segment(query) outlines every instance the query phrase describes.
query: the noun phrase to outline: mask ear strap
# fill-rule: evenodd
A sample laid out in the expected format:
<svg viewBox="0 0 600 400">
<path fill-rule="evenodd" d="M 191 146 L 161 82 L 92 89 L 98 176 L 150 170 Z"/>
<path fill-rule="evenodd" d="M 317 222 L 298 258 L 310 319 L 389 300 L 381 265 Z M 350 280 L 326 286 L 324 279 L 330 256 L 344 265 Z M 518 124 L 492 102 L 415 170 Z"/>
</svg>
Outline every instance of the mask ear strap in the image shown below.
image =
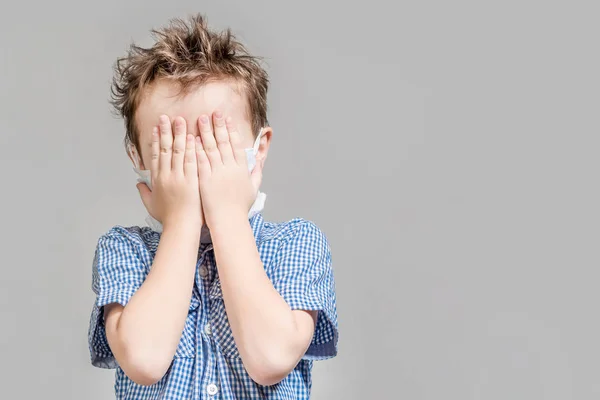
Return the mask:
<svg viewBox="0 0 600 400">
<path fill-rule="evenodd" d="M 257 153 L 259 148 L 260 142 L 264 128 L 264 127 L 260 129 L 259 134 L 258 134 L 253 146 L 253 151 L 256 155 Z"/>
<path fill-rule="evenodd" d="M 133 144 L 130 144 L 128 147 L 128 152 L 133 162 L 136 169 L 140 169 L 138 154 Z"/>
</svg>

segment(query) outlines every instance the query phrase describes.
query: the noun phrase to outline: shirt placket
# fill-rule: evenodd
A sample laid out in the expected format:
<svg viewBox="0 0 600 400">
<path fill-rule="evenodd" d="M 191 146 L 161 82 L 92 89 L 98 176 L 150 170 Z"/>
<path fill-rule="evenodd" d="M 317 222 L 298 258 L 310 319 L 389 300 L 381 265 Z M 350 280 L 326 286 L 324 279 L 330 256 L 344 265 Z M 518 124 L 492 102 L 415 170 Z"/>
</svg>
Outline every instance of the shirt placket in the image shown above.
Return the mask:
<svg viewBox="0 0 600 400">
<path fill-rule="evenodd" d="M 214 344 L 212 336 L 212 327 L 210 321 L 210 302 L 209 295 L 211 286 L 215 279 L 216 273 L 213 260 L 214 256 L 208 252 L 212 251 L 212 244 L 209 244 L 202 253 L 201 260 L 197 275 L 197 285 L 201 292 L 204 300 L 202 303 L 202 314 L 198 322 L 198 328 L 196 331 L 196 337 L 197 343 L 205 344 L 209 351 L 205 352 L 204 357 L 201 357 L 200 350 L 203 346 L 198 344 L 197 349 L 196 359 L 201 362 L 206 362 L 202 369 L 196 369 L 203 372 L 195 380 L 200 383 L 196 393 L 200 393 L 200 398 L 204 398 L 212 400 L 216 400 L 220 398 L 219 394 L 218 377 L 216 373 L 216 361 L 214 351 Z"/>
</svg>

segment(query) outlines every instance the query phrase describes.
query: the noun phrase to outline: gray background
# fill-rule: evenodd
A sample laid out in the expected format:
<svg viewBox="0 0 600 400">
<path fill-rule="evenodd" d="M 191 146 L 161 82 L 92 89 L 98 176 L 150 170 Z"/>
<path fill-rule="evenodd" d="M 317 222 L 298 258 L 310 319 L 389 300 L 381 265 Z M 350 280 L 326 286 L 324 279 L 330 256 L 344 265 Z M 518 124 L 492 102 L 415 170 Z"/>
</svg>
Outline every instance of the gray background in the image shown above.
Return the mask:
<svg viewBox="0 0 600 400">
<path fill-rule="evenodd" d="M 261 1 L 108 1 L 96 2 L 19 2 L 4 6 L 0 16 L 2 61 L 0 66 L 2 265 L 0 276 L 1 398 L 110 399 L 113 395 L 113 372 L 90 367 L 87 346 L 87 325 L 92 304 L 91 265 L 97 237 L 116 224 L 142 224 L 145 213 L 135 188 L 135 177 L 122 146 L 123 123 L 111 115 L 108 100 L 112 64 L 132 40 L 149 45 L 148 30 L 174 17 L 203 11 L 214 28 L 232 27 L 253 52 L 266 57 L 272 82 L 269 115 L 275 131 L 263 187 L 268 196 L 265 218 L 280 221 L 299 216 L 315 221 L 329 237 L 333 251 L 341 335 L 338 358 L 315 365 L 313 399 L 596 399 L 600 397 L 600 329 L 597 288 L 599 279 L 598 146 L 599 70 L 597 9 L 589 2 L 525 1 L 481 2 L 473 1 L 393 3 L 380 0 L 350 4 L 346 1 Z"/>
</svg>

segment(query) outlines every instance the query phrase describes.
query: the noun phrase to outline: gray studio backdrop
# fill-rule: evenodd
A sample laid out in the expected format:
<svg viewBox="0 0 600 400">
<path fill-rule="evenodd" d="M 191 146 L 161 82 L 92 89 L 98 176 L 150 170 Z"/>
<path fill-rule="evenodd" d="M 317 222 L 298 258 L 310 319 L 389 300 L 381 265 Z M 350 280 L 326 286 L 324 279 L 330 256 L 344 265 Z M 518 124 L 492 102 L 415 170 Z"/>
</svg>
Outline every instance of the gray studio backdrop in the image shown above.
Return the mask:
<svg viewBox="0 0 600 400">
<path fill-rule="evenodd" d="M 91 266 L 97 238 L 115 224 L 142 224 L 145 213 L 135 188 L 135 177 L 122 146 L 123 123 L 111 115 L 108 100 L 112 64 L 132 40 L 149 44 L 148 30 L 174 17 L 203 11 L 214 28 L 232 27 L 254 53 L 265 56 L 272 81 L 268 109 L 274 132 L 263 188 L 268 195 L 265 218 L 281 221 L 299 216 L 315 221 L 328 236 L 333 250 L 340 330 L 339 357 L 315 365 L 313 399 L 474 399 L 600 399 L 599 229 L 598 152 L 599 70 L 597 9 L 592 2 L 522 1 L 352 2 L 344 1 L 70 1 L 5 3 L 0 16 L 1 204 L 2 208 L 0 294 L 0 376 L 2 399 L 111 399 L 114 372 L 90 367 L 86 334 L 92 302 Z"/>
</svg>

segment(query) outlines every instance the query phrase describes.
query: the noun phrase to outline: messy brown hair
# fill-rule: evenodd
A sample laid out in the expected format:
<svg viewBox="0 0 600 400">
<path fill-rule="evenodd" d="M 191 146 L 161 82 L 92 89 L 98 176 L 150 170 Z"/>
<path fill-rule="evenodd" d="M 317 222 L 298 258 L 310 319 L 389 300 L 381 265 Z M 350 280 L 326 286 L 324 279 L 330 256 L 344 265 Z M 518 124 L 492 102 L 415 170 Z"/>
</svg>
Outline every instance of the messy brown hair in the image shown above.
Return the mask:
<svg viewBox="0 0 600 400">
<path fill-rule="evenodd" d="M 132 43 L 126 56 L 118 59 L 114 68 L 114 75 L 111 87 L 111 103 L 118 115 L 124 119 L 126 131 L 125 146 L 133 145 L 139 151 L 139 137 L 135 121 L 135 116 L 144 89 L 159 79 L 167 79 L 175 81 L 180 85 L 182 92 L 187 92 L 209 82 L 219 80 L 229 80 L 235 82 L 247 99 L 249 117 L 255 136 L 262 126 L 267 126 L 267 103 L 268 77 L 266 71 L 261 67 L 259 58 L 251 55 L 232 33 L 230 29 L 220 32 L 209 30 L 205 16 L 198 14 L 189 18 L 187 22 L 178 18 L 172 19 L 166 27 L 150 30 L 155 42 L 151 48 L 142 48 Z"/>
</svg>

